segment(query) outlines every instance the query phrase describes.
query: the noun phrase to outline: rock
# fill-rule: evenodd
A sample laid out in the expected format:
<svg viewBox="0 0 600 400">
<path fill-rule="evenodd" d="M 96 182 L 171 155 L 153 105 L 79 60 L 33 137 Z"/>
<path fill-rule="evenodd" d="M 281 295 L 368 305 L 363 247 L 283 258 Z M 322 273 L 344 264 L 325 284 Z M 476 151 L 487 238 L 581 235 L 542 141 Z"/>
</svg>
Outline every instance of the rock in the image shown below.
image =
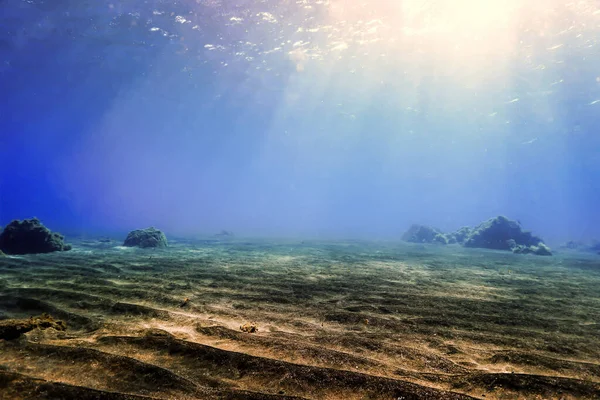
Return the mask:
<svg viewBox="0 0 600 400">
<path fill-rule="evenodd" d="M 444 236 L 443 233 L 436 229 L 428 226 L 423 225 L 413 224 L 409 229 L 402 237 L 403 241 L 415 243 L 441 243 L 446 244 L 447 240 L 443 239 L 439 236 Z"/>
<path fill-rule="evenodd" d="M 552 254 L 551 249 L 546 245 L 542 242 L 541 242 L 536 246 L 534 246 L 534 254 L 544 256 L 551 256 Z"/>
<path fill-rule="evenodd" d="M 551 256 L 552 253 L 549 247 L 543 243 L 540 242 L 537 246 L 528 246 L 518 245 L 512 248 L 513 253 L 518 254 L 533 254 L 543 256 Z"/>
<path fill-rule="evenodd" d="M 455 243 L 463 244 L 471 233 L 471 228 L 467 227 L 463 227 L 450 234 L 446 235 L 447 239 L 448 239 L 448 243 L 452 244 Z"/>
<path fill-rule="evenodd" d="M 60 320 L 56 320 L 47 314 L 43 314 L 38 317 L 32 317 L 29 319 L 9 319 L 0 321 L 0 339 L 9 340 L 13 340 L 18 338 L 23 334 L 37 328 L 42 329 L 53 328 L 60 331 L 66 331 L 66 324 Z"/>
<path fill-rule="evenodd" d="M 580 242 L 573 241 L 569 241 L 567 242 L 560 247 L 573 250 L 579 249 L 585 246 L 585 244 Z"/>
<path fill-rule="evenodd" d="M 124 242 L 123 246 L 130 247 L 152 248 L 161 247 L 166 247 L 168 246 L 166 237 L 163 232 L 153 227 L 149 228 L 131 231 L 128 235 Z"/>
<path fill-rule="evenodd" d="M 233 232 L 225 230 L 223 230 L 214 236 L 224 238 L 230 238 L 234 236 Z"/>
<path fill-rule="evenodd" d="M 6 226 L 0 235 L 0 250 L 7 254 L 25 254 L 48 253 L 56 251 L 67 251 L 71 249 L 71 245 L 65 244 L 63 236 L 46 228 L 37 218 L 32 218 L 21 221 L 15 220 Z"/>
<path fill-rule="evenodd" d="M 523 231 L 519 222 L 510 220 L 502 215 L 484 222 L 475 228 L 463 227 L 454 232 L 449 234 L 445 234 L 434 228 L 427 226 L 415 224 L 411 226 L 407 232 L 403 235 L 402 240 L 415 243 L 426 243 L 449 244 L 459 243 L 467 247 L 486 248 L 500 250 L 509 250 L 519 254 L 553 255 L 550 248 L 544 244 L 541 238 L 534 236 L 529 231 Z"/>
<path fill-rule="evenodd" d="M 446 236 L 443 234 L 437 234 L 433 239 L 433 241 L 431 242 L 436 243 L 446 245 L 448 244 L 448 240 Z"/>
<path fill-rule="evenodd" d="M 469 247 L 484 248 L 500 250 L 513 250 L 518 246 L 531 247 L 543 242 L 539 237 L 533 236 L 529 231 L 523 231 L 519 222 L 510 220 L 502 216 L 491 219 L 482 223 L 472 231 L 464 243 L 464 247 Z"/>
</svg>

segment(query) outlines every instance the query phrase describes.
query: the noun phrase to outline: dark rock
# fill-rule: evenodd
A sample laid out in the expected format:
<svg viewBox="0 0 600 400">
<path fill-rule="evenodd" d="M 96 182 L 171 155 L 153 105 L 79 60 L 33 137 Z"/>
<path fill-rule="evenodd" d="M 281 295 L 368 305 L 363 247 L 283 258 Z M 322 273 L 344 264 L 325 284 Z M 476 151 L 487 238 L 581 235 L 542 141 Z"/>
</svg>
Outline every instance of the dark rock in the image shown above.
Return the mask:
<svg viewBox="0 0 600 400">
<path fill-rule="evenodd" d="M 163 232 L 153 227 L 149 228 L 131 231 L 128 235 L 123 245 L 129 247 L 153 248 L 160 247 L 167 247 L 167 241 L 166 237 Z"/>
<path fill-rule="evenodd" d="M 517 249 L 519 246 L 514 239 L 509 239 L 507 242 L 509 249 L 513 251 L 513 252 L 517 252 L 514 250 Z"/>
<path fill-rule="evenodd" d="M 436 229 L 428 226 L 413 224 L 409 229 L 402 237 L 403 241 L 415 243 L 446 243 L 447 241 L 441 239 L 440 236 L 443 236 L 443 233 Z"/>
<path fill-rule="evenodd" d="M 454 232 L 449 234 L 445 234 L 434 228 L 427 226 L 415 224 L 411 226 L 407 232 L 403 235 L 402 240 L 415 243 L 426 243 L 449 244 L 459 243 L 467 247 L 487 248 L 501 250 L 509 250 L 519 254 L 552 255 L 550 248 L 544 244 L 541 238 L 534 236 L 529 231 L 523 231 L 519 222 L 510 220 L 502 215 L 484 222 L 475 228 L 463 227 Z"/>
<path fill-rule="evenodd" d="M 65 244 L 63 236 L 46 228 L 37 218 L 32 218 L 21 221 L 15 220 L 6 226 L 0 235 L 0 249 L 7 254 L 25 254 L 48 253 L 56 251 L 66 251 L 71 249 L 71 245 Z"/>
<path fill-rule="evenodd" d="M 470 234 L 464 243 L 464 247 L 469 247 L 484 248 L 500 250 L 512 250 L 517 246 L 522 246 L 526 247 L 537 246 L 544 241 L 538 237 L 534 236 L 529 231 L 523 231 L 519 222 L 510 220 L 502 215 L 484 222 L 474 229 Z"/>
</svg>

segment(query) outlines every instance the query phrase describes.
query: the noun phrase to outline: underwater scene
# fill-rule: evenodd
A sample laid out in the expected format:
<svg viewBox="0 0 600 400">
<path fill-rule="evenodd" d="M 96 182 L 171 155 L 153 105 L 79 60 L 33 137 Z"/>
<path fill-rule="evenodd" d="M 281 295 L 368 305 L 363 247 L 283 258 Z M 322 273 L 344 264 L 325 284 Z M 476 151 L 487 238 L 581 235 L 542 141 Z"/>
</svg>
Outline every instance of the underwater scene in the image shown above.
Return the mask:
<svg viewBox="0 0 600 400">
<path fill-rule="evenodd" d="M 290 399 L 491 400 L 600 399 L 600 3 L 594 0 L 120 0 L 1 0 L 0 5 L 0 399 Z"/>
</svg>

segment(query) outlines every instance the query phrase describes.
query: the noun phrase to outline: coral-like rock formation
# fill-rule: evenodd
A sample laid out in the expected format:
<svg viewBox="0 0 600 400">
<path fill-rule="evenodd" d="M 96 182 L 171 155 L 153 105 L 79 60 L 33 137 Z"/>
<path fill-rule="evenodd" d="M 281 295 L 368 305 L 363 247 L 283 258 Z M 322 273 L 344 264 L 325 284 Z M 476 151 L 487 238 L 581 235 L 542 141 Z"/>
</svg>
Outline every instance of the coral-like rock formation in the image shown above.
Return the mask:
<svg viewBox="0 0 600 400">
<path fill-rule="evenodd" d="M 434 228 L 421 225 L 412 225 L 407 232 L 403 235 L 402 240 L 410 242 L 421 243 L 453 244 L 458 243 L 467 247 L 484 248 L 500 250 L 509 250 L 519 254 L 553 255 L 550 248 L 543 243 L 542 239 L 533 235 L 529 232 L 523 230 L 519 222 L 511 220 L 502 216 L 487 220 L 474 228 L 464 227 L 450 234 L 445 234 Z"/>
<path fill-rule="evenodd" d="M 37 328 L 42 329 L 53 328 L 60 331 L 66 330 L 66 324 L 60 320 L 56 320 L 47 314 L 43 314 L 38 317 L 32 317 L 29 319 L 11 319 L 0 321 L 0 339 L 9 340 L 13 340 L 30 331 Z"/>
<path fill-rule="evenodd" d="M 467 227 L 462 227 L 456 231 L 447 235 L 448 243 L 451 244 L 455 243 L 464 244 L 464 243 L 467 239 L 471 233 L 471 228 Z"/>
<path fill-rule="evenodd" d="M 256 324 L 257 323 L 245 323 L 245 324 L 240 326 L 240 330 L 243 332 L 250 333 L 254 333 L 258 332 L 258 328 Z"/>
<path fill-rule="evenodd" d="M 167 239 L 163 232 L 153 227 L 149 228 L 131 231 L 128 235 L 123 245 L 129 247 L 153 248 L 160 247 L 168 247 Z"/>
<path fill-rule="evenodd" d="M 48 229 L 36 218 L 22 220 L 21 221 L 15 220 L 6 226 L 0 235 L 0 250 L 7 254 L 25 254 L 48 253 L 56 251 L 66 251 L 71 249 L 70 245 L 64 243 L 64 237 L 58 233 L 52 232 Z"/>
<path fill-rule="evenodd" d="M 442 238 L 438 236 L 443 236 L 442 232 L 434 228 L 427 226 L 423 225 L 413 224 L 406 233 L 402 236 L 402 240 L 409 242 L 416 243 L 433 243 L 437 241 L 443 242 Z"/>
<path fill-rule="evenodd" d="M 472 247 L 493 249 L 500 250 L 512 250 L 514 244 L 527 247 L 536 246 L 543 241 L 539 237 L 533 236 L 529 231 L 523 231 L 519 222 L 511 220 L 503 216 L 490 219 L 482 223 L 474 229 L 464 243 L 464 247 Z M 514 241 L 513 245 L 510 241 L 510 240 Z"/>
<path fill-rule="evenodd" d="M 517 254 L 532 254 L 544 256 L 551 256 L 552 252 L 548 246 L 541 242 L 537 244 L 539 245 L 533 246 L 515 245 L 512 249 L 513 252 Z"/>
</svg>

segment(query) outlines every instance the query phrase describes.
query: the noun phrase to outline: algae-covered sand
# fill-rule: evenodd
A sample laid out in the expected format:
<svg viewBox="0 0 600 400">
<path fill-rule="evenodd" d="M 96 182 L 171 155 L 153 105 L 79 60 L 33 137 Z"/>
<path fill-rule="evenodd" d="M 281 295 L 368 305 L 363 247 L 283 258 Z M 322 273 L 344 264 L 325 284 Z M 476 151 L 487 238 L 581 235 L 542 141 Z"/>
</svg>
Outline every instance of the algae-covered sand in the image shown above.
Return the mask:
<svg viewBox="0 0 600 400">
<path fill-rule="evenodd" d="M 600 399 L 600 257 L 572 252 L 545 258 L 457 247 L 355 242 L 178 241 L 161 250 L 124 249 L 109 241 L 81 240 L 71 252 L 0 258 L 0 319 L 23 319 L 45 313 L 66 323 L 67 330 L 34 329 L 13 340 L 0 340 L 0 399 L 59 398 L 96 399 L 196 399 L 227 398 L 250 399 L 289 398 L 334 399 Z"/>
</svg>

